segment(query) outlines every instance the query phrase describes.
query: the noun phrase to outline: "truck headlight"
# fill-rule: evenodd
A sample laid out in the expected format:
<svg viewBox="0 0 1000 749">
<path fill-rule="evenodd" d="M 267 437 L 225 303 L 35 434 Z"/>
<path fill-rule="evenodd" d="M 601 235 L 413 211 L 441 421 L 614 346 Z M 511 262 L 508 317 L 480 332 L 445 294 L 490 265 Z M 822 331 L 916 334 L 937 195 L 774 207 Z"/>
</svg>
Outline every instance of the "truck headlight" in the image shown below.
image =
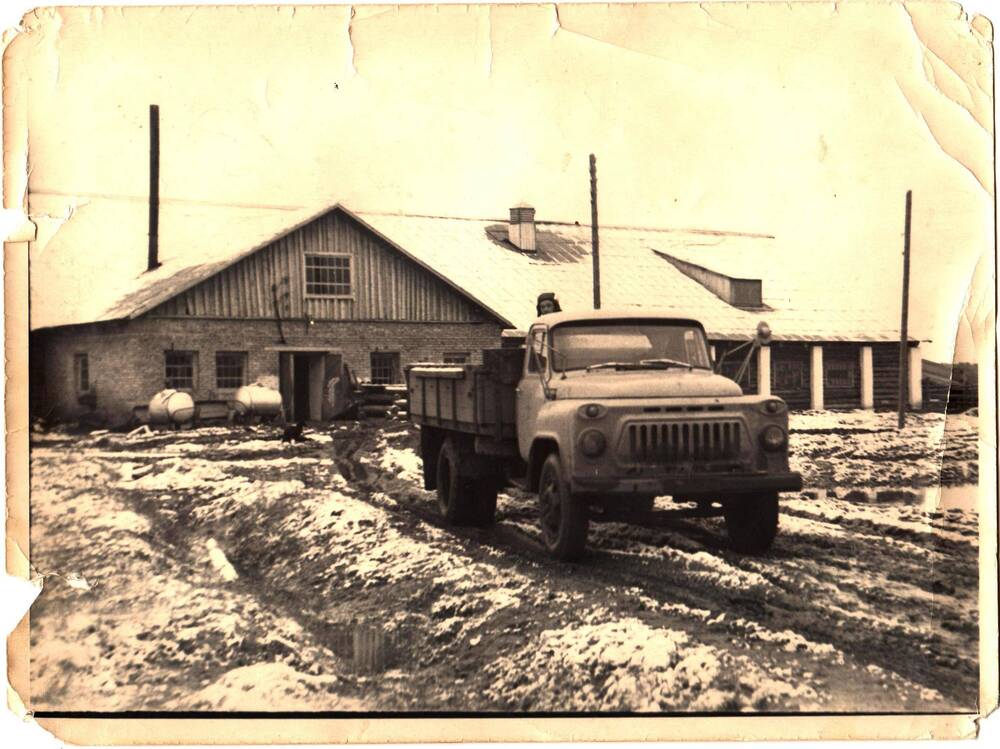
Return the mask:
<svg viewBox="0 0 1000 749">
<path fill-rule="evenodd" d="M 596 429 L 590 429 L 585 431 L 580 435 L 579 442 L 580 450 L 586 457 L 595 458 L 603 454 L 606 448 L 606 439 L 603 433 Z"/>
<path fill-rule="evenodd" d="M 776 451 L 785 447 L 787 443 L 787 433 L 782 427 L 775 425 L 768 425 L 760 434 L 760 442 L 765 450 Z"/>
<path fill-rule="evenodd" d="M 596 403 L 591 403 L 580 407 L 578 411 L 581 417 L 589 419 L 594 419 L 602 417 L 606 411 L 605 407 Z"/>
<path fill-rule="evenodd" d="M 769 415 L 777 414 L 783 411 L 785 406 L 784 402 L 778 399 L 770 399 L 763 402 L 762 407 L 763 412 Z"/>
</svg>

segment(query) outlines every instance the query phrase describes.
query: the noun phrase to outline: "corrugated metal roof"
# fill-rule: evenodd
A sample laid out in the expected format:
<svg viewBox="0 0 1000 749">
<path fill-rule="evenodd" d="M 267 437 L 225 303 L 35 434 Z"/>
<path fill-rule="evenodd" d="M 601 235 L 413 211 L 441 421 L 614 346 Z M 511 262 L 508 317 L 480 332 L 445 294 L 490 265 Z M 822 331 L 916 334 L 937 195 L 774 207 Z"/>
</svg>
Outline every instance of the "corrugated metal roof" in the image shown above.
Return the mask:
<svg viewBox="0 0 1000 749">
<path fill-rule="evenodd" d="M 163 202 L 160 217 L 160 269 L 146 273 L 146 211 L 144 202 L 100 200 L 81 206 L 50 240 L 35 243 L 31 250 L 31 329 L 135 317 L 338 206 L 300 209 L 250 208 Z M 815 341 L 898 341 L 888 310 L 836 306 L 829 294 L 809 289 L 802 278 L 782 278 L 780 263 L 767 262 L 772 240 L 769 236 L 696 230 L 601 227 L 602 307 L 654 311 L 699 319 L 713 338 L 745 339 L 762 319 L 768 320 L 776 340 Z M 349 211 L 339 207 L 509 324 L 526 330 L 535 316 L 534 299 L 543 291 L 556 291 L 564 311 L 592 307 L 590 226 L 536 222 L 537 253 L 522 253 L 508 243 L 503 219 L 465 219 Z M 757 312 L 731 307 L 653 251 L 667 252 L 728 275 L 760 277 L 749 273 L 765 266 L 764 301 L 771 309 Z"/>
<path fill-rule="evenodd" d="M 602 306 L 664 312 L 700 320 L 712 338 L 745 339 L 762 319 L 770 324 L 776 341 L 898 341 L 891 317 L 895 310 L 852 306 L 828 292 L 828 278 L 818 279 L 810 289 L 802 276 L 781 278 L 781 263 L 767 261 L 772 239 L 765 235 L 717 232 L 601 227 L 600 232 Z M 381 234 L 453 280 L 459 286 L 518 327 L 526 329 L 535 316 L 534 299 L 543 291 L 556 291 L 563 310 L 588 309 L 593 305 L 590 226 L 536 222 L 537 253 L 522 253 L 506 242 L 506 225 L 500 220 L 479 220 L 360 212 L 356 215 Z M 714 248 L 736 257 L 745 271 L 766 266 L 769 272 L 746 277 L 763 277 L 765 310 L 751 311 L 730 306 L 654 252 L 677 248 L 690 240 L 689 253 L 695 253 L 708 236 Z M 703 258 L 701 263 L 716 270 Z"/>
</svg>

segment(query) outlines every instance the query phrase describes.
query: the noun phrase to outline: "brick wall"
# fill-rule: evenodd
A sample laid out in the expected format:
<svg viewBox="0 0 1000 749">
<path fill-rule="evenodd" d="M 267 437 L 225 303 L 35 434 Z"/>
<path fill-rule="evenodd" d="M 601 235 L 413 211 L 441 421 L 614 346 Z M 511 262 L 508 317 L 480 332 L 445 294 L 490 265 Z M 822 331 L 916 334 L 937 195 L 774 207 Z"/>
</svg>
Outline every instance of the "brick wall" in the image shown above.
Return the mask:
<svg viewBox="0 0 1000 749">
<path fill-rule="evenodd" d="M 33 350 L 39 354 L 32 364 L 42 394 L 33 393 L 37 414 L 60 418 L 75 418 L 91 409 L 79 403 L 74 376 L 74 354 L 87 353 L 91 382 L 96 393 L 98 415 L 113 422 L 128 420 L 134 407 L 147 405 L 151 396 L 164 387 L 165 350 L 197 351 L 194 395 L 197 400 L 226 399 L 233 391 L 215 388 L 215 353 L 219 351 L 247 351 L 247 378 L 249 383 L 262 376 L 279 376 L 279 348 L 325 349 L 342 353 L 345 361 L 362 380 L 370 377 L 370 353 L 374 351 L 399 352 L 401 366 L 417 361 L 440 360 L 445 352 L 470 352 L 473 361 L 481 362 L 481 348 L 499 347 L 501 326 L 497 323 L 429 323 L 374 321 L 341 322 L 292 320 L 281 323 L 287 343 L 281 344 L 275 320 L 144 318 L 132 321 L 70 327 L 33 333 Z"/>
</svg>

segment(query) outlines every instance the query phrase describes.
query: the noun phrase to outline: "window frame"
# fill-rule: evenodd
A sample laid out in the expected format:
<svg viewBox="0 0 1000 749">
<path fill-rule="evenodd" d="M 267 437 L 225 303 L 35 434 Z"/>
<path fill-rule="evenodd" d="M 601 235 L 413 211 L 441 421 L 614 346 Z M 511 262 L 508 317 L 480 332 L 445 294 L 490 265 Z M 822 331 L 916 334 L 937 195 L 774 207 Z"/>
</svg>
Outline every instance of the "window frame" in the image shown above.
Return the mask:
<svg viewBox="0 0 1000 749">
<path fill-rule="evenodd" d="M 372 384 L 388 385 L 401 384 L 401 363 L 400 352 L 396 351 L 371 351 L 369 356 L 370 380 Z M 391 368 L 389 379 L 387 381 L 377 380 L 375 375 L 376 371 L 375 360 L 376 357 L 387 357 Z"/>
<path fill-rule="evenodd" d="M 547 336 L 548 328 L 541 326 L 530 330 L 526 339 L 526 347 L 527 351 L 526 360 L 526 372 L 529 373 L 547 372 L 548 362 L 548 358 L 546 353 L 538 353 L 537 348 L 544 352 L 547 352 Z M 536 348 L 534 341 L 536 337 L 540 338 L 540 341 Z"/>
<path fill-rule="evenodd" d="M 93 383 L 90 377 L 89 356 L 88 352 L 74 353 L 73 366 L 73 374 L 75 390 L 78 395 L 86 394 L 91 392 L 93 388 Z M 81 383 L 81 373 L 86 371 L 86 385 L 84 388 Z"/>
<path fill-rule="evenodd" d="M 183 350 L 164 350 L 164 388 L 182 391 L 187 391 L 192 393 L 197 390 L 198 378 L 198 352 L 195 350 Z M 191 379 L 191 385 L 187 386 L 171 384 L 171 379 L 167 369 L 171 366 L 181 366 L 169 364 L 168 360 L 171 355 L 186 355 L 190 357 Z"/>
<path fill-rule="evenodd" d="M 303 280 L 303 293 L 305 299 L 341 299 L 354 300 L 355 278 L 354 258 L 353 254 L 347 253 L 304 252 L 302 258 Z M 346 258 L 348 262 L 347 270 L 349 292 L 344 294 L 309 293 L 309 261 L 311 257 L 334 258 Z"/>
<path fill-rule="evenodd" d="M 809 386 L 809 375 L 807 362 L 795 359 L 781 359 L 777 358 L 772 362 L 773 384 L 773 389 L 782 392 L 796 392 L 805 389 Z M 782 375 L 796 375 L 799 380 L 798 384 L 787 385 L 781 382 Z"/>
<path fill-rule="evenodd" d="M 236 390 L 247 384 L 248 355 L 248 351 L 226 350 L 220 350 L 215 352 L 215 389 L 222 391 Z M 240 383 L 237 385 L 221 385 L 219 356 L 230 356 L 239 357 L 240 361 Z"/>
<path fill-rule="evenodd" d="M 832 388 L 856 388 L 859 384 L 858 370 L 849 363 L 837 361 L 835 362 L 829 362 L 825 364 L 823 374 L 823 383 L 825 387 Z M 833 382 L 831 376 L 836 373 L 845 375 L 846 382 Z"/>
</svg>

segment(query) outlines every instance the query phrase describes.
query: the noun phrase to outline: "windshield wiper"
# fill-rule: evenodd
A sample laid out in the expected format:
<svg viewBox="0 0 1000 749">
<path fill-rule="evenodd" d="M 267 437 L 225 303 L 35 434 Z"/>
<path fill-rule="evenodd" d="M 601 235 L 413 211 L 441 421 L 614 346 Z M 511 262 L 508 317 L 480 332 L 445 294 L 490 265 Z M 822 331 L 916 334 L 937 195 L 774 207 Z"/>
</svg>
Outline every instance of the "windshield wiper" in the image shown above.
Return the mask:
<svg viewBox="0 0 1000 749">
<path fill-rule="evenodd" d="M 586 371 L 590 371 L 598 369 L 611 368 L 637 368 L 639 365 L 634 362 L 609 361 L 603 363 L 593 364 L 586 367 Z"/>
<path fill-rule="evenodd" d="M 653 359 L 642 359 L 639 364 L 648 366 L 653 365 L 668 367 L 683 367 L 689 369 L 693 369 L 694 365 L 684 361 L 667 358 L 657 358 Z"/>
</svg>

